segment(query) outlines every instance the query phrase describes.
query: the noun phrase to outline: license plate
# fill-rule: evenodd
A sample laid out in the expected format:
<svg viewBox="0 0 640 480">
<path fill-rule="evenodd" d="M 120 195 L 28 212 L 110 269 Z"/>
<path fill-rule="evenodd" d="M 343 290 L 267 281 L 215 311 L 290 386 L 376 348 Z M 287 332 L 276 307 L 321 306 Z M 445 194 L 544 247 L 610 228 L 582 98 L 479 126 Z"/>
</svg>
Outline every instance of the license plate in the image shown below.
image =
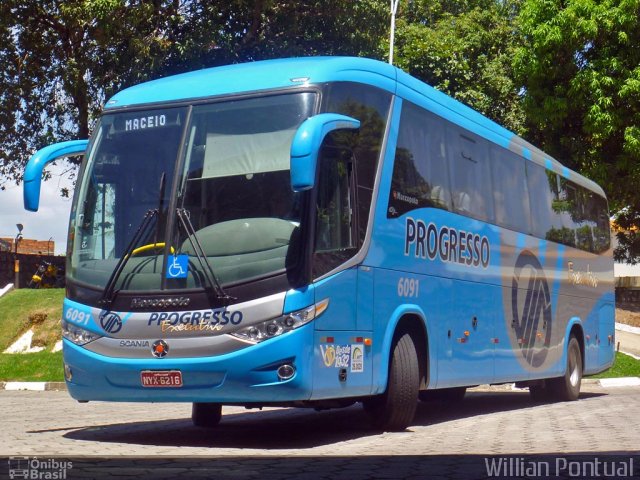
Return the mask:
<svg viewBox="0 0 640 480">
<path fill-rule="evenodd" d="M 169 387 L 183 387 L 182 376 L 180 371 L 175 370 L 173 371 L 141 371 L 141 385 L 144 387 L 158 388 Z"/>
</svg>

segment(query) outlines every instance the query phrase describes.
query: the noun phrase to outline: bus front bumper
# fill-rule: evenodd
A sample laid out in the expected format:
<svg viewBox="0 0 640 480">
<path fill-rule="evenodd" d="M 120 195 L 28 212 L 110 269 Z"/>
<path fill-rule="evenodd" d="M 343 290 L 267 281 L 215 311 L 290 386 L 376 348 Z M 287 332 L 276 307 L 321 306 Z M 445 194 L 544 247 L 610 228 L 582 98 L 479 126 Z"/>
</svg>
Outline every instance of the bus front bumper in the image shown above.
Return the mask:
<svg viewBox="0 0 640 480">
<path fill-rule="evenodd" d="M 196 402 L 236 403 L 243 404 L 265 404 L 309 400 L 312 390 L 313 325 L 306 325 L 289 333 L 228 354 L 212 357 L 144 359 L 134 359 L 110 357 L 94 353 L 72 343 L 65 339 L 63 343 L 64 359 L 67 381 L 68 391 L 73 398 L 80 401 Z M 142 387 L 142 371 L 180 371 L 182 379 L 182 387 Z M 285 364 L 295 367 L 295 374 L 287 380 L 280 380 L 277 373 L 278 368 Z"/>
</svg>

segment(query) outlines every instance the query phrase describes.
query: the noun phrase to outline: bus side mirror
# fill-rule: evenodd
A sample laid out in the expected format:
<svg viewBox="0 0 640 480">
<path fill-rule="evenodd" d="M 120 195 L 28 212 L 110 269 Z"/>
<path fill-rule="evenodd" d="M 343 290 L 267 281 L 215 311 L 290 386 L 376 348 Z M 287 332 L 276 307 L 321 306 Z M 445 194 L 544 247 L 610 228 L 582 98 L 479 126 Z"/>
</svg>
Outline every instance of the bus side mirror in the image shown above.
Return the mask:
<svg viewBox="0 0 640 480">
<path fill-rule="evenodd" d="M 347 129 L 356 129 L 360 127 L 360 121 L 347 116 L 331 113 L 323 113 L 309 118 L 302 123 L 295 133 L 290 150 L 291 186 L 294 191 L 303 191 L 313 188 L 315 181 L 318 152 L 323 141 L 327 134 L 334 130 Z"/>
<path fill-rule="evenodd" d="M 25 210 L 34 211 L 38 211 L 41 185 L 42 172 L 45 166 L 55 160 L 66 157 L 81 155 L 85 153 L 88 144 L 88 140 L 76 140 L 57 143 L 41 149 L 32 156 L 27 163 L 23 179 L 24 183 L 23 197 Z"/>
</svg>

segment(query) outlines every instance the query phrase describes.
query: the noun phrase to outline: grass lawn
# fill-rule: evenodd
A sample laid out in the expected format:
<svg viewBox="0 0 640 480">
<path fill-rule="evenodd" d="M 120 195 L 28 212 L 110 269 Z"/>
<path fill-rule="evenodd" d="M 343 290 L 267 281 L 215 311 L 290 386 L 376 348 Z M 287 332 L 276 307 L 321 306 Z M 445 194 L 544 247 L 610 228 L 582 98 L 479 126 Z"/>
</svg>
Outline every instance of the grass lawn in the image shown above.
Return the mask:
<svg viewBox="0 0 640 480">
<path fill-rule="evenodd" d="M 632 357 L 623 353 L 617 352 L 616 353 L 614 364 L 610 369 L 597 375 L 591 376 L 588 378 L 606 378 L 629 377 L 640 377 L 640 361 L 635 359 Z"/>
<path fill-rule="evenodd" d="M 62 352 L 51 353 L 46 351 L 26 354 L 0 354 L 0 381 L 64 381 L 63 370 Z"/>
<path fill-rule="evenodd" d="M 0 353 L 8 347 L 22 334 L 30 328 L 35 326 L 34 345 L 46 346 L 50 349 L 61 336 L 60 325 L 64 295 L 64 289 L 19 289 L 8 293 L 0 298 Z"/>
</svg>

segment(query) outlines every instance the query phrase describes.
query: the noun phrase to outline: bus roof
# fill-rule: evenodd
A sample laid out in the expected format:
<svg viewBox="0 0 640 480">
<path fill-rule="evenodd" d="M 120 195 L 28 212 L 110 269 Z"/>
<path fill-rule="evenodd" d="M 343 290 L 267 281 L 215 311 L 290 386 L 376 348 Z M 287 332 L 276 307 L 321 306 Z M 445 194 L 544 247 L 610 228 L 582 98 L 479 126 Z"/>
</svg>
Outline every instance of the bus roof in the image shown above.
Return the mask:
<svg viewBox="0 0 640 480">
<path fill-rule="evenodd" d="M 350 81 L 370 84 L 404 97 L 403 93 L 408 92 L 426 102 L 436 113 L 469 130 L 575 182 L 603 196 L 605 192 L 596 183 L 571 170 L 512 132 L 458 101 L 398 69 L 386 63 L 366 58 L 348 57 L 301 57 L 258 61 L 204 69 L 163 78 L 143 83 L 123 90 L 112 97 L 105 105 L 105 110 L 198 99 L 220 96 L 294 87 L 309 84 L 317 84 L 334 81 Z"/>
<path fill-rule="evenodd" d="M 154 80 L 128 88 L 118 93 L 107 102 L 104 108 L 119 108 L 144 104 L 185 100 L 299 86 L 308 83 L 320 83 L 343 80 L 358 81 L 367 77 L 367 83 L 379 84 L 382 88 L 393 88 L 396 78 L 396 68 L 388 64 L 371 59 L 347 57 L 302 57 L 296 58 L 265 60 L 204 69 Z"/>
</svg>

